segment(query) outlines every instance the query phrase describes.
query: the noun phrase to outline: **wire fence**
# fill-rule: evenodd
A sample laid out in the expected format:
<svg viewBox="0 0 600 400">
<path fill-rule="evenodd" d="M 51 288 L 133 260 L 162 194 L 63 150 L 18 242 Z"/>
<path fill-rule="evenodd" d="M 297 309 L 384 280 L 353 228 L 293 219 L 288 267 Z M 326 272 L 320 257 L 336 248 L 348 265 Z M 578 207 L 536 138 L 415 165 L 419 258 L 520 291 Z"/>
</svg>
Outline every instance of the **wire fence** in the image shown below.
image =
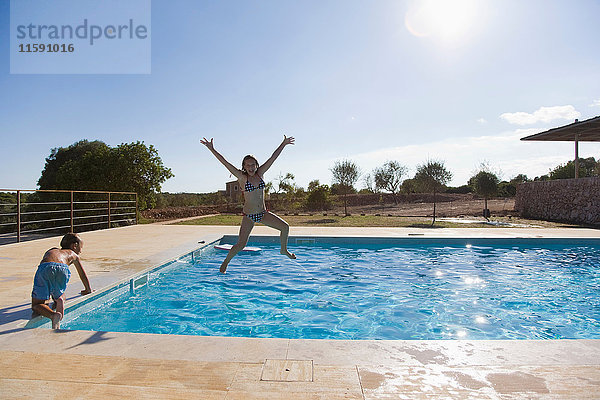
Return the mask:
<svg viewBox="0 0 600 400">
<path fill-rule="evenodd" d="M 133 192 L 75 191 L 53 190 L 12 190 L 0 189 L 0 244 L 5 244 L 30 240 L 72 232 L 81 232 L 137 224 L 138 220 L 138 204 L 137 193 Z"/>
</svg>

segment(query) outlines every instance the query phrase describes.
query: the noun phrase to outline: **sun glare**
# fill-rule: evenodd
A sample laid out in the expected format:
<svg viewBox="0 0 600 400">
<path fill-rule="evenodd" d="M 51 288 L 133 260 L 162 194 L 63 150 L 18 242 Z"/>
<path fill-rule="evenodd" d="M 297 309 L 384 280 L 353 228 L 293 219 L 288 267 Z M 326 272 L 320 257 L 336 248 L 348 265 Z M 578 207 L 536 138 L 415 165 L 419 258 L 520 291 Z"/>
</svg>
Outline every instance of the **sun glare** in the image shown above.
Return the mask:
<svg viewBox="0 0 600 400">
<path fill-rule="evenodd" d="M 405 25 L 409 32 L 418 37 L 430 37 L 440 39 L 446 42 L 455 42 L 464 38 L 470 31 L 477 19 L 477 12 L 478 0 L 416 0 L 409 8 L 405 17 Z"/>
</svg>

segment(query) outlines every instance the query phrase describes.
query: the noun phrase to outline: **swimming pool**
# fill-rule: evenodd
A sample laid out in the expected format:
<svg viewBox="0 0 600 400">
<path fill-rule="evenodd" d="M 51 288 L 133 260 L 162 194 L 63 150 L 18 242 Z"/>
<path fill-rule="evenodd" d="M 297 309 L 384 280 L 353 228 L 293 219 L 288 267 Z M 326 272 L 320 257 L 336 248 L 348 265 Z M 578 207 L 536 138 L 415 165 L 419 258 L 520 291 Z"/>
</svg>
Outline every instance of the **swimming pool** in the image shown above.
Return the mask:
<svg viewBox="0 0 600 400">
<path fill-rule="evenodd" d="M 250 244 L 264 249 L 257 254 L 240 254 L 231 262 L 226 275 L 218 274 L 218 267 L 226 254 L 210 245 L 150 273 L 147 282 L 145 276 L 68 312 L 61 328 L 70 329 L 223 336 L 338 339 L 600 339 L 600 241 L 593 239 L 560 239 L 318 238 L 291 238 L 290 247 L 298 256 L 298 260 L 290 260 L 278 254 L 277 237 L 253 237 Z M 223 237 L 221 242 L 232 243 L 236 237 Z"/>
</svg>

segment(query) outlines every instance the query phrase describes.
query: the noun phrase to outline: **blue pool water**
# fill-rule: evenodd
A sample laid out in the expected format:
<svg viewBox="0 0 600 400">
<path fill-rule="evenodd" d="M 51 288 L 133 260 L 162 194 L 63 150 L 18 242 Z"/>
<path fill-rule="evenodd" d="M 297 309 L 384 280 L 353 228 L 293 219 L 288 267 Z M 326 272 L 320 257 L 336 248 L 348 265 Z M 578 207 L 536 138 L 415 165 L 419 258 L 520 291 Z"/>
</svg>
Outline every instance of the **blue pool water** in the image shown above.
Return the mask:
<svg viewBox="0 0 600 400">
<path fill-rule="evenodd" d="M 298 256 L 298 260 L 290 260 L 280 255 L 278 244 L 255 242 L 249 244 L 264 249 L 258 254 L 240 253 L 231 263 L 225 276 L 217 272 L 226 253 L 209 247 L 198 256 L 186 256 L 162 270 L 152 273 L 148 284 L 132 292 L 128 288 L 118 295 L 94 301 L 89 312 L 68 312 L 61 328 L 72 329 L 222 336 L 338 339 L 523 339 L 600 338 L 600 242 L 592 240 L 566 241 L 541 240 L 445 239 L 403 239 L 346 243 L 321 239 L 289 243 L 290 247 Z"/>
</svg>

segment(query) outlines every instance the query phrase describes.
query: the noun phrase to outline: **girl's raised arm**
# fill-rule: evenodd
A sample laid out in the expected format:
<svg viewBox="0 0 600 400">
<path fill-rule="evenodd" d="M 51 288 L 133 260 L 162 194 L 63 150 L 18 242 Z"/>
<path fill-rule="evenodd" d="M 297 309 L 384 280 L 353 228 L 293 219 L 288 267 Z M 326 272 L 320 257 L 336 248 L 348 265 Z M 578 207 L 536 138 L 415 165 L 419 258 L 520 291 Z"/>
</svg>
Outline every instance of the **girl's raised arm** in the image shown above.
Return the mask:
<svg viewBox="0 0 600 400">
<path fill-rule="evenodd" d="M 295 141 L 295 137 L 288 137 L 284 135 L 284 139 L 274 152 L 270 158 L 258 168 L 258 172 L 262 177 L 271 166 L 281 153 L 284 147 L 289 144 L 293 145 Z"/>
<path fill-rule="evenodd" d="M 242 172 L 229 162 L 218 152 L 214 148 L 213 141 L 212 137 L 209 142 L 205 137 L 199 141 L 208 148 L 213 154 L 231 173 L 238 178 L 239 178 Z"/>
</svg>

